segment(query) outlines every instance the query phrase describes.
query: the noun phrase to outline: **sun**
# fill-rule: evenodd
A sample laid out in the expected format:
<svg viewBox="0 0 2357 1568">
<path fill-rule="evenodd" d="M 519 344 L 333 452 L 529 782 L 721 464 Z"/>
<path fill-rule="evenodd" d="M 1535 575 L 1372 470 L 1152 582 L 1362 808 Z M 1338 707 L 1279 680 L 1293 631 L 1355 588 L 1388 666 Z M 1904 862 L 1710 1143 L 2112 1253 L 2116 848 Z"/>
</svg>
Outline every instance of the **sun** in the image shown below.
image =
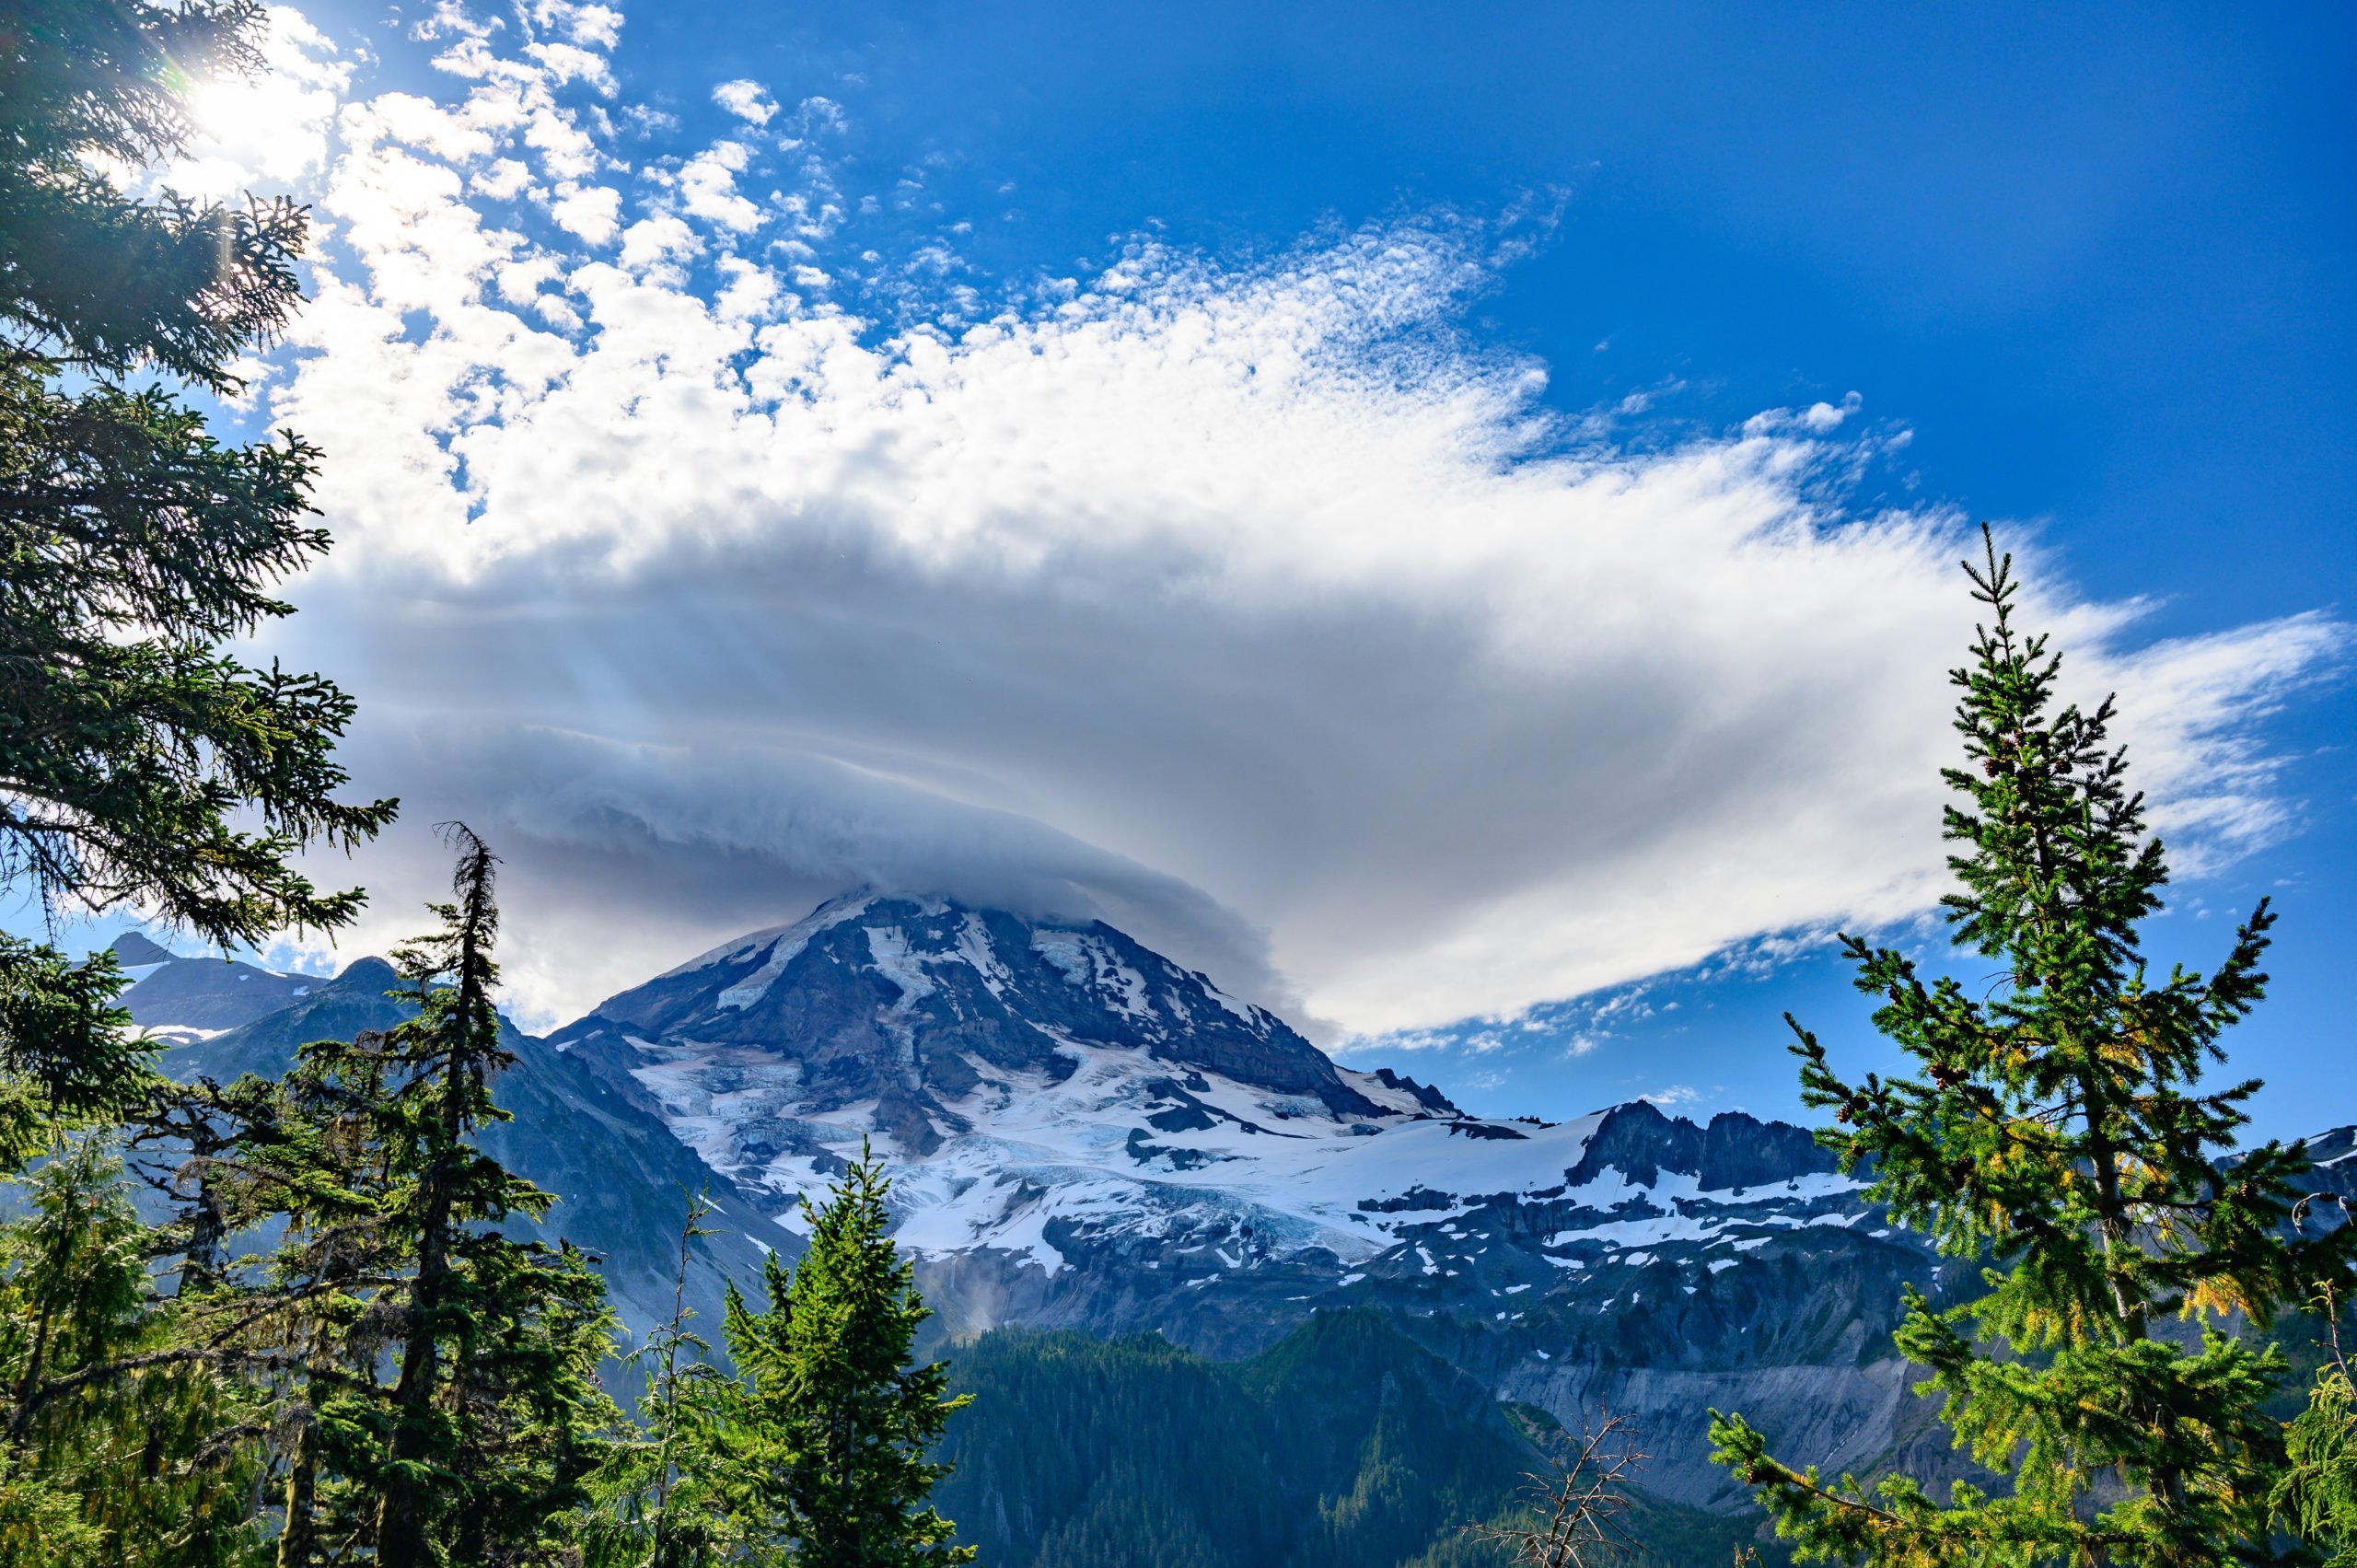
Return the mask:
<svg viewBox="0 0 2357 1568">
<path fill-rule="evenodd" d="M 226 196 L 246 189 L 281 189 L 318 165 L 324 151 L 324 121 L 333 111 L 334 97 L 278 72 L 254 78 L 231 75 L 202 78 L 191 86 L 185 99 L 192 134 L 185 156 L 172 166 L 172 183 L 191 195 Z"/>
</svg>

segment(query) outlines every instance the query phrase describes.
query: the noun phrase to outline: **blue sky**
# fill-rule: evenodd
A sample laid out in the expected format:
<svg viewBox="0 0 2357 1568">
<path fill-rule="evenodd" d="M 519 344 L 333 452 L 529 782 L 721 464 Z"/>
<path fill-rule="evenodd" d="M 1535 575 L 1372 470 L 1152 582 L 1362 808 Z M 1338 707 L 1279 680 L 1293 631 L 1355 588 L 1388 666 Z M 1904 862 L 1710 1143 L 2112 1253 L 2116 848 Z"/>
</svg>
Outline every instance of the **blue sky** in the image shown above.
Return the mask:
<svg viewBox="0 0 2357 1568">
<path fill-rule="evenodd" d="M 219 168 L 303 191 L 330 226 L 316 306 L 247 411 L 323 441 L 339 552 L 282 643 L 359 691 L 362 781 L 411 797 L 412 819 L 359 869 L 378 897 L 364 946 L 407 927 L 435 817 L 464 813 L 510 850 L 511 978 L 541 1023 L 858 877 L 1051 906 L 1077 900 L 1260 992 L 1365 1062 L 1394 1061 L 1485 1110 L 1566 1113 L 1644 1092 L 1692 1109 L 1792 1109 L 1779 1013 L 1791 1006 L 1861 1065 L 1880 1060 L 1822 935 L 1836 924 L 1886 928 L 1932 952 L 1942 665 L 1968 609 L 1941 574 L 1969 518 L 1994 517 L 2024 546 L 2088 679 L 2145 699 L 2130 730 L 2199 867 L 2153 935 L 2159 953 L 2205 963 L 2257 895 L 2279 899 L 2278 994 L 2238 1045 L 2270 1133 L 2357 1119 L 2340 980 L 2357 946 L 2351 682 L 2357 144 L 2347 91 L 2357 29 L 2346 8 L 1125 6 L 591 6 L 537 0 L 520 9 L 311 5 L 280 22 L 303 135 L 262 135 L 250 99 L 224 100 Z"/>
</svg>

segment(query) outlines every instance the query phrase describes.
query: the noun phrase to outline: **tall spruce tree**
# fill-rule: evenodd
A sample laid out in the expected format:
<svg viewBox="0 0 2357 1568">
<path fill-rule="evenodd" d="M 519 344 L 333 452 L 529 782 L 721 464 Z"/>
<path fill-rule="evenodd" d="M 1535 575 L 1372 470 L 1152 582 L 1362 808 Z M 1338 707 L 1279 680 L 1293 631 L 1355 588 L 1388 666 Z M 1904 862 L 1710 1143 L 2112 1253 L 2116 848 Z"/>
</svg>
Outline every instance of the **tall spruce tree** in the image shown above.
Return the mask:
<svg viewBox="0 0 2357 1568">
<path fill-rule="evenodd" d="M 382 1033 L 368 1033 L 353 1041 L 312 1041 L 276 1088 L 284 1135 L 247 1153 L 247 1161 L 280 1191 L 284 1231 L 269 1261 L 266 1286 L 286 1305 L 264 1330 L 289 1354 L 278 1407 L 282 1475 L 275 1556 L 277 1568 L 344 1561 L 363 1555 L 377 1527 L 377 1495 L 371 1486 L 386 1450 L 387 1430 L 380 1375 L 397 1320 L 394 1309 L 404 1276 L 405 1254 L 395 1237 L 396 1143 L 389 1135 L 397 1064 Z"/>
<path fill-rule="evenodd" d="M 351 845 L 388 821 L 394 803 L 344 804 L 333 749 L 353 710 L 348 698 L 319 676 L 243 667 L 220 647 L 288 610 L 271 589 L 327 548 L 307 499 L 317 452 L 297 439 L 224 446 L 166 382 L 218 394 L 236 389 L 235 357 L 279 331 L 301 296 L 295 270 L 308 215 L 291 201 L 194 202 L 168 191 L 142 198 L 122 179 L 186 151 L 189 89 L 203 77 L 255 72 L 263 9 L 252 0 L 18 0 L 0 18 L 0 887 L 31 894 L 45 911 L 133 904 L 222 944 L 256 940 L 283 926 L 333 928 L 354 918 L 361 894 L 319 891 L 287 862 L 305 844 Z M 120 981 L 107 960 L 75 973 L 52 947 L 0 940 L 0 1157 L 21 1160 L 36 1121 L 121 1115 L 147 1094 L 146 1057 L 98 1006 Z"/>
<path fill-rule="evenodd" d="M 966 1397 L 948 1398 L 946 1365 L 910 1365 L 917 1326 L 930 1314 L 913 1285 L 913 1269 L 889 1237 L 888 1179 L 866 1147 L 821 1207 L 804 1202 L 810 1223 L 809 1249 L 790 1272 L 772 1259 L 764 1261 L 764 1307 L 757 1310 L 731 1285 L 725 1332 L 740 1379 L 722 1388 L 723 1453 L 734 1478 L 731 1503 L 757 1545 L 753 1561 L 785 1562 L 799 1568 L 933 1568 L 973 1561 L 974 1550 L 951 1544 L 955 1527 L 929 1504 L 928 1494 L 948 1469 L 928 1457 Z"/>
<path fill-rule="evenodd" d="M 1966 762 L 1942 773 L 1956 798 L 1944 819 L 1960 890 L 1943 900 L 1956 943 L 1998 966 L 1993 984 L 1930 975 L 1904 953 L 1845 937 L 1861 992 L 1882 998 L 1874 1024 L 1919 1064 L 1919 1075 L 1849 1082 L 1835 1073 L 1817 1038 L 1794 1023 L 1805 1100 L 1839 1123 L 1818 1135 L 1899 1222 L 1928 1231 L 1949 1256 L 1987 1258 L 1984 1294 L 1943 1308 L 1910 1288 L 1896 1341 L 1937 1395 L 1956 1444 L 2005 1484 L 1955 1482 L 1945 1503 L 1911 1476 L 1829 1480 L 1771 1457 L 1764 1437 L 1739 1416 L 1713 1415 L 1716 1458 L 1755 1492 L 1804 1558 L 1891 1565 L 2075 1563 L 2223 1564 L 2267 1560 L 2284 1438 L 2261 1405 L 2287 1373 L 2284 1356 L 2250 1337 L 2321 1283 L 2346 1290 L 2357 1227 L 2309 1237 L 2286 1227 L 2307 1165 L 2304 1148 L 2270 1144 L 2226 1161 L 2256 1082 L 2203 1090 L 2203 1072 L 2224 1060 L 2221 1036 L 2261 998 L 2270 912 L 2262 901 L 2212 973 L 2148 972 L 2138 928 L 2160 909 L 2166 864 L 2107 732 L 2115 709 L 2056 705 L 2061 657 L 2016 624 L 2017 581 L 1984 529 L 1984 564 L 1965 567 L 1989 619 L 1955 680 Z"/>
<path fill-rule="evenodd" d="M 394 955 L 416 1016 L 379 1037 L 308 1051 L 306 1068 L 336 1082 L 351 1125 L 343 1157 L 377 1180 L 364 1224 L 339 1227 L 366 1240 L 366 1268 L 394 1276 L 379 1285 L 362 1273 L 347 1283 L 367 1299 L 352 1349 L 374 1364 L 376 1334 L 392 1365 L 390 1385 L 336 1401 L 336 1445 L 347 1493 L 374 1501 L 373 1560 L 388 1568 L 421 1568 L 444 1562 L 522 1562 L 557 1555 L 557 1519 L 583 1504 L 616 1414 L 596 1381 L 596 1365 L 611 1341 L 602 1283 L 578 1251 L 513 1239 L 497 1227 L 513 1216 L 541 1218 L 554 1200 L 478 1147 L 479 1130 L 506 1117 L 491 1096 L 492 1079 L 512 1062 L 493 1004 L 496 856 L 463 824 L 446 827 L 458 853 L 453 900 L 433 906 L 444 927 Z M 310 1535 L 312 1525 L 290 1518 L 288 1528 Z"/>
</svg>

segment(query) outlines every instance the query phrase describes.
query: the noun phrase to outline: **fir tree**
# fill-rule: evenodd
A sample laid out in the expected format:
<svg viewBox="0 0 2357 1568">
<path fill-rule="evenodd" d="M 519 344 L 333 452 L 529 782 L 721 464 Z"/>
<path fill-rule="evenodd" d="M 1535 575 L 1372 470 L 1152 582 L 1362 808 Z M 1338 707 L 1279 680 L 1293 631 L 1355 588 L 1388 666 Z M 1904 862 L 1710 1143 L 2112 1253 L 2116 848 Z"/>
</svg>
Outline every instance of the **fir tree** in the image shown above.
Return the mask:
<svg viewBox="0 0 2357 1568">
<path fill-rule="evenodd" d="M 265 1412 L 252 1388 L 217 1375 L 212 1357 L 192 1352 L 172 1311 L 155 1300 L 149 1272 L 148 1230 L 132 1210 L 119 1167 L 99 1137 L 91 1135 L 64 1149 L 30 1178 L 28 1215 L 0 1230 L 0 1377 L 6 1378 L 6 1448 L 0 1452 L 0 1564 L 191 1568 L 239 1562 L 257 1539 L 249 1505 L 260 1476 Z"/>
<path fill-rule="evenodd" d="M 186 151 L 188 90 L 203 77 L 252 73 L 264 11 L 251 0 L 18 0 L 0 20 L 0 883 L 48 912 L 134 904 L 220 944 L 253 941 L 284 926 L 334 929 L 354 916 L 358 892 L 320 892 L 287 863 L 305 845 L 352 845 L 389 819 L 393 803 L 344 804 L 333 751 L 353 707 L 319 676 L 241 666 L 222 645 L 287 612 L 272 589 L 327 547 L 307 501 L 317 454 L 297 438 L 225 446 L 173 388 L 232 393 L 238 355 L 274 336 L 296 304 L 307 215 L 287 200 L 225 203 L 137 194 L 122 177 Z M 239 1133 L 199 1099 L 166 1106 L 151 1054 L 111 1003 L 122 981 L 110 954 L 76 967 L 52 947 L 0 937 L 0 1172 L 51 1155 L 32 1182 L 33 1214 L 9 1232 L 4 1281 L 10 1403 L 0 1455 L 9 1546 L 66 1562 L 81 1542 L 107 1563 L 218 1562 L 252 1537 L 237 1500 L 262 1436 L 251 1378 L 284 1363 L 221 1273 L 230 1210 L 215 1176 Z M 178 1222 L 159 1232 L 136 1221 L 119 1168 L 74 1131 L 144 1120 L 146 1155 L 189 1175 Z M 147 1266 L 176 1251 L 183 1260 L 176 1295 L 158 1297 Z"/>
<path fill-rule="evenodd" d="M 2342 1344 L 2341 1319 L 2344 1298 L 2328 1287 L 2319 1292 L 2316 1309 L 2328 1325 L 2325 1358 L 2306 1408 L 2291 1423 L 2287 1432 L 2288 1467 L 2277 1484 L 2274 1499 L 2283 1521 L 2327 1554 L 2326 1568 L 2357 1568 L 2357 1375 Z"/>
<path fill-rule="evenodd" d="M 594 1504 L 585 1514 L 578 1531 L 586 1568 L 692 1568 L 741 1561 L 746 1539 L 728 1486 L 722 1405 L 727 1375 L 710 1362 L 710 1345 L 690 1327 L 695 1315 L 685 1300 L 693 1245 L 710 1232 L 700 1222 L 713 1211 L 707 1193 L 698 1192 L 687 1205 L 679 1236 L 673 1311 L 624 1360 L 644 1381 L 637 1431 L 614 1445 L 604 1470 L 593 1483 Z"/>
<path fill-rule="evenodd" d="M 217 443 L 199 414 L 158 386 L 131 387 L 130 377 L 150 373 L 218 393 L 235 389 L 235 356 L 280 330 L 300 296 L 293 264 L 305 240 L 307 215 L 289 201 L 220 203 L 126 196 L 102 166 L 146 167 L 186 150 L 188 87 L 201 75 L 253 72 L 263 9 L 252 0 L 200 0 L 169 7 L 132 0 L 24 0 L 0 27 L 0 879 L 29 878 L 42 905 L 140 903 L 215 942 L 254 941 L 283 926 L 336 927 L 354 916 L 360 894 L 316 890 L 286 860 L 309 842 L 350 845 L 388 820 L 393 803 L 342 804 L 332 749 L 353 711 L 349 699 L 319 676 L 244 668 L 218 648 L 289 610 L 270 589 L 327 548 L 307 500 L 317 453 L 296 438 L 239 447 Z"/>
<path fill-rule="evenodd" d="M 888 1178 L 866 1148 L 821 1207 L 804 1202 L 810 1224 L 809 1249 L 790 1272 L 773 1260 L 765 1260 L 763 1309 L 756 1310 L 731 1286 L 725 1331 L 741 1381 L 726 1388 L 721 1406 L 729 1463 L 739 1478 L 734 1504 L 759 1538 L 786 1549 L 783 1561 L 807 1568 L 911 1568 L 971 1562 L 973 1550 L 950 1544 L 955 1527 L 928 1504 L 929 1493 L 948 1469 L 928 1457 L 965 1397 L 948 1398 L 946 1365 L 910 1366 L 916 1328 L 930 1314 L 913 1286 L 913 1270 L 888 1237 Z"/>
<path fill-rule="evenodd" d="M 1846 1082 L 1796 1022 L 1804 1098 L 1840 1124 L 1819 1134 L 1899 1222 L 1928 1230 L 1950 1256 L 1989 1258 L 1985 1295 L 1943 1308 L 1910 1290 L 1897 1343 L 1927 1375 L 1958 1446 L 2007 1483 L 1991 1490 L 1958 1481 L 1945 1503 L 1907 1475 L 1833 1481 L 1778 1460 L 1742 1417 L 1713 1415 L 1716 1458 L 1752 1488 L 1804 1557 L 1882 1564 L 2084 1562 L 2219 1564 L 2265 1559 L 2283 1436 L 2260 1406 L 2287 1371 L 2282 1353 L 2235 1332 L 2270 1322 L 2319 1282 L 2345 1283 L 2357 1231 L 2304 1239 L 2286 1227 L 2306 1164 L 2304 1149 L 2269 1144 L 2223 1163 L 2257 1083 L 2203 1090 L 2202 1073 L 2224 1059 L 2220 1037 L 2260 999 L 2270 913 L 2262 901 L 2212 974 L 2147 972 L 2138 926 L 2160 908 L 2165 859 L 2107 734 L 2114 706 L 2056 706 L 2061 658 L 2016 624 L 2016 579 L 1984 531 L 1985 565 L 1966 567 L 1989 620 L 1955 681 L 1967 764 L 1942 774 L 1957 797 L 1944 819 L 1960 890 L 1944 900 L 1956 942 L 1999 966 L 1992 987 L 1927 975 L 1905 954 L 1845 937 L 1861 991 L 1882 998 L 1874 1023 L 1920 1065 L 1920 1076 Z M 2157 1331 L 2175 1315 L 2200 1325 L 2198 1343 Z"/>
<path fill-rule="evenodd" d="M 361 1105 L 364 1142 L 374 1142 L 384 1175 L 374 1250 L 405 1266 L 406 1279 L 371 1302 L 398 1348 L 393 1379 L 382 1396 L 383 1457 L 358 1478 L 377 1494 L 374 1553 L 385 1568 L 417 1568 L 455 1558 L 470 1562 L 522 1562 L 556 1551 L 550 1521 L 581 1504 L 613 1412 L 595 1381 L 595 1365 L 610 1342 L 601 1284 L 577 1251 L 514 1241 L 494 1227 L 514 1214 L 539 1219 L 554 1200 L 477 1148 L 474 1134 L 486 1123 L 507 1119 L 490 1094 L 491 1079 L 512 1062 L 493 1004 L 496 856 L 461 823 L 446 829 L 459 850 L 452 902 L 433 906 L 444 927 L 395 954 L 418 1013 L 366 1048 L 378 1058 L 361 1068 L 381 1098 Z"/>
<path fill-rule="evenodd" d="M 279 1423 L 284 1453 L 276 1559 L 279 1568 L 298 1568 L 356 1555 L 373 1539 L 379 1505 L 374 1482 L 385 1451 L 388 1427 L 378 1374 L 398 1325 L 395 1309 L 409 1256 L 393 1233 L 399 1181 L 393 1096 L 401 1076 L 385 1035 L 372 1032 L 352 1041 L 313 1041 L 278 1087 L 285 1135 L 247 1156 L 283 1193 L 285 1231 L 269 1263 L 266 1286 L 284 1305 L 265 1331 L 287 1351 L 291 1369 L 280 1394 Z"/>
<path fill-rule="evenodd" d="M 155 1086 L 153 1049 L 132 1033 L 130 1016 L 113 1002 L 125 982 L 111 951 L 77 965 L 54 949 L 0 934 L 0 1175 L 15 1171 L 72 1128 L 111 1123 L 143 1103 Z"/>
</svg>

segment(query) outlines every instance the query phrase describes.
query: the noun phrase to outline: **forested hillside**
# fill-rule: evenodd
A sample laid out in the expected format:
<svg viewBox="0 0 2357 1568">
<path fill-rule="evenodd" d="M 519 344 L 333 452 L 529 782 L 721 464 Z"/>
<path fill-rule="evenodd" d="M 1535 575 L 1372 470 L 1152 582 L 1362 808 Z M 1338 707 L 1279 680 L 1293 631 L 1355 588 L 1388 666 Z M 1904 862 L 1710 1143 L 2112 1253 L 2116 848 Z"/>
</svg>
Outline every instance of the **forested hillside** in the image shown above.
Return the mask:
<svg viewBox="0 0 2357 1568">
<path fill-rule="evenodd" d="M 956 1352 L 952 1384 L 975 1400 L 953 1421 L 943 1455 L 956 1466 L 934 1496 L 987 1562 L 1008 1568 L 1419 1568 L 1500 1562 L 1496 1548 L 1469 1539 L 1464 1527 L 1517 1513 L 1529 1472 L 1544 1470 L 1565 1434 L 1539 1411 L 1493 1403 L 1476 1382 L 1415 1345 L 1377 1311 L 1324 1312 L 1260 1355 L 1239 1363 L 1212 1363 L 1150 1334 L 1103 1342 L 1074 1331 L 995 1330 Z M 1637 1535 L 1666 1562 L 1725 1563 L 1736 1543 L 1750 1543 L 1758 1522 L 1656 1504 L 1636 1516 Z"/>
</svg>

